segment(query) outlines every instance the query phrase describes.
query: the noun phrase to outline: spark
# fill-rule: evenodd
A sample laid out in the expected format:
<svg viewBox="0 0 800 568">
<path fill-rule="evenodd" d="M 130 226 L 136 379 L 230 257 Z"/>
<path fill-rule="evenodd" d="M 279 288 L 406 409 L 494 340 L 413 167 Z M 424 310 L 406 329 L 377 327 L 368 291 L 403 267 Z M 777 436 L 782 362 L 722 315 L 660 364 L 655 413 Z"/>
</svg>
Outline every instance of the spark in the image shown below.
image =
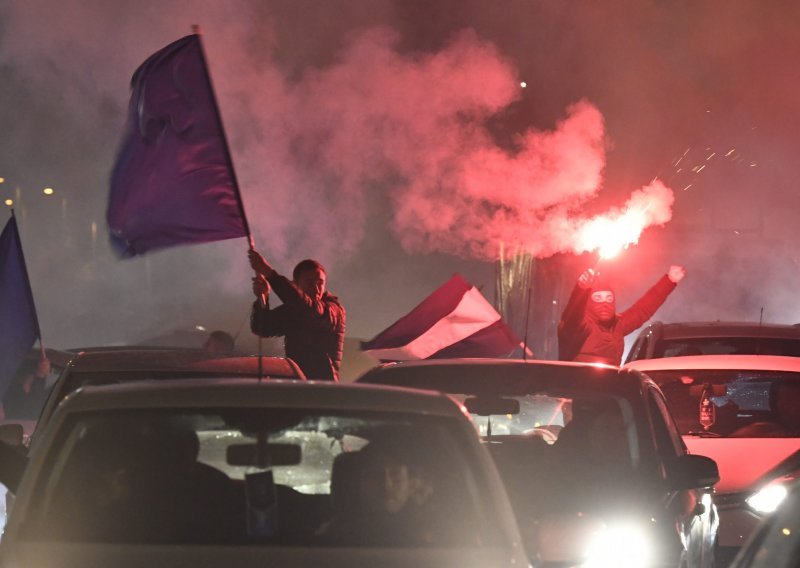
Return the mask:
<svg viewBox="0 0 800 568">
<path fill-rule="evenodd" d="M 693 184 L 688 184 L 687 186 L 683 188 L 683 191 L 685 191 L 692 187 Z"/>
<path fill-rule="evenodd" d="M 725 157 L 727 157 L 734 153 L 735 152 L 735 148 L 733 148 L 725 154 Z"/>
<path fill-rule="evenodd" d="M 712 152 L 706 159 L 706 161 L 708 161 L 716 155 L 716 152 Z"/>
</svg>

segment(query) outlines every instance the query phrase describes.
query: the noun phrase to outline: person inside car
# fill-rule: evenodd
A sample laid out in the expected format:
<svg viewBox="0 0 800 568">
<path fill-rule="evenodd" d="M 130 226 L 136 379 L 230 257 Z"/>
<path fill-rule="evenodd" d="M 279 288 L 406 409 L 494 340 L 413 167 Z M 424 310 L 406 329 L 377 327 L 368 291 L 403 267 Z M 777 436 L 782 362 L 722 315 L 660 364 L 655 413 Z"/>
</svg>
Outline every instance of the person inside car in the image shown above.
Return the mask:
<svg viewBox="0 0 800 568">
<path fill-rule="evenodd" d="M 558 329 L 559 359 L 566 361 L 594 362 L 620 366 L 624 349 L 624 337 L 645 323 L 664 302 L 680 281 L 685 277 L 686 271 L 682 266 L 673 265 L 663 277 L 627 310 L 617 314 L 613 286 L 591 267 L 580 275 L 562 314 Z"/>
<path fill-rule="evenodd" d="M 376 442 L 369 445 L 363 450 L 338 456 L 333 468 L 341 470 L 335 473 L 332 482 L 332 495 L 337 513 L 332 520 L 321 527 L 318 533 L 326 539 L 343 544 L 366 543 L 373 545 L 418 545 L 431 544 L 437 541 L 428 513 L 428 507 L 434 496 L 434 486 L 430 474 L 420 459 L 415 459 L 407 452 L 382 442 Z M 346 468 L 347 474 L 340 474 Z"/>
<path fill-rule="evenodd" d="M 800 384 L 787 380 L 771 383 L 769 394 L 769 404 L 771 415 L 767 420 L 757 421 L 742 427 L 731 433 L 730 437 L 800 437 Z"/>
</svg>

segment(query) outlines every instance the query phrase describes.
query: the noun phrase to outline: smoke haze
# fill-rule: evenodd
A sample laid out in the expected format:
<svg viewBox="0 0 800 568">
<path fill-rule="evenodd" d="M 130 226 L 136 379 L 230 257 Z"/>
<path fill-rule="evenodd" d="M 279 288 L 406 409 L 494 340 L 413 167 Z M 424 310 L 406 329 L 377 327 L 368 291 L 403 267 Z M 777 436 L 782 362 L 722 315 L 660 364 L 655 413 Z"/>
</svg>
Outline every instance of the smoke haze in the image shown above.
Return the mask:
<svg viewBox="0 0 800 568">
<path fill-rule="evenodd" d="M 491 300 L 498 247 L 526 249 L 538 257 L 585 252 L 587 245 L 577 239 L 586 223 L 634 209 L 647 211 L 642 238 L 615 262 L 621 304 L 633 299 L 673 263 L 686 265 L 689 276 L 657 316 L 662 319 L 755 319 L 762 306 L 769 321 L 797 321 L 792 284 L 798 275 L 796 249 L 798 118 L 795 101 L 800 79 L 790 66 L 800 52 L 800 9 L 777 1 L 677 2 L 618 0 L 609 3 L 518 0 L 490 4 L 477 0 L 202 1 L 128 2 L 31 0 L 0 6 L 0 116 L 3 127 L 0 195 L 14 199 L 45 342 L 51 347 L 130 341 L 171 328 L 202 324 L 245 333 L 250 297 L 244 239 L 175 249 L 128 261 L 115 260 L 108 245 L 104 217 L 110 171 L 122 129 L 131 73 L 148 55 L 200 25 L 212 77 L 257 248 L 284 274 L 301 258 L 316 257 L 328 268 L 330 287 L 348 307 L 349 335 L 369 338 L 397 319 L 458 270 Z M 575 264 L 574 271 L 595 261 L 588 255 Z M 40 193 L 48 185 L 56 190 L 51 199 Z"/>
</svg>

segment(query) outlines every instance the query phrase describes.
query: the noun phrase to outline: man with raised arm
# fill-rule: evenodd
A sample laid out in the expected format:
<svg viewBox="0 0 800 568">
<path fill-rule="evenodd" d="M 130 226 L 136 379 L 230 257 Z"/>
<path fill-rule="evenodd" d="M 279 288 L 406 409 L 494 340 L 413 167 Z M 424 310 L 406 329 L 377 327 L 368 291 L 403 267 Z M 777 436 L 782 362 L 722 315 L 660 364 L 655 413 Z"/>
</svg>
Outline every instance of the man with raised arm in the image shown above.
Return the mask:
<svg viewBox="0 0 800 568">
<path fill-rule="evenodd" d="M 248 254 L 251 267 L 256 272 L 252 288 L 257 298 L 251 311 L 251 328 L 254 334 L 265 337 L 283 336 L 286 356 L 294 360 L 309 379 L 338 381 L 343 348 L 346 318 L 345 310 L 337 298 L 326 291 L 326 272 L 319 262 L 309 259 L 301 261 L 294 269 L 291 281 L 274 270 L 261 254 L 251 249 Z M 274 308 L 269 305 L 270 290 L 274 290 L 282 304 Z"/>
<path fill-rule="evenodd" d="M 617 313 L 613 288 L 591 267 L 580 275 L 564 310 L 558 327 L 559 359 L 567 361 L 596 362 L 617 366 L 621 364 L 624 347 L 624 337 L 637 329 L 651 318 L 687 273 L 682 266 L 673 265 L 636 303 L 621 313 Z"/>
</svg>

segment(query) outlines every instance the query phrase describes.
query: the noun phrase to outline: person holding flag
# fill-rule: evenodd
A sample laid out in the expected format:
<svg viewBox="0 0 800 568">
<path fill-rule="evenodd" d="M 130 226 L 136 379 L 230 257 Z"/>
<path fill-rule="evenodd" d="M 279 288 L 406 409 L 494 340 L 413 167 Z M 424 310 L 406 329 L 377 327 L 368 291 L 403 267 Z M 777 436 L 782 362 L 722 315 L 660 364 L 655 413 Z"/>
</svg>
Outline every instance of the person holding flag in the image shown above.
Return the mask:
<svg viewBox="0 0 800 568">
<path fill-rule="evenodd" d="M 263 337 L 284 336 L 286 356 L 294 360 L 309 379 L 338 381 L 343 349 L 346 320 L 346 312 L 338 298 L 326 291 L 327 278 L 325 270 L 319 262 L 309 259 L 301 261 L 294 269 L 291 281 L 277 272 L 260 253 L 252 249 L 248 252 L 250 264 L 255 272 L 252 289 L 257 298 L 251 311 L 251 330 L 257 335 Z M 273 309 L 269 305 L 269 295 L 273 288 L 283 304 Z"/>
<path fill-rule="evenodd" d="M 624 337 L 637 329 L 651 318 L 687 273 L 683 266 L 673 265 L 664 276 L 635 303 L 622 313 L 616 313 L 615 294 L 613 288 L 595 269 L 589 268 L 580 275 L 562 314 L 558 327 L 559 359 L 563 361 L 594 362 L 617 366 L 621 364 L 624 347 Z"/>
</svg>

